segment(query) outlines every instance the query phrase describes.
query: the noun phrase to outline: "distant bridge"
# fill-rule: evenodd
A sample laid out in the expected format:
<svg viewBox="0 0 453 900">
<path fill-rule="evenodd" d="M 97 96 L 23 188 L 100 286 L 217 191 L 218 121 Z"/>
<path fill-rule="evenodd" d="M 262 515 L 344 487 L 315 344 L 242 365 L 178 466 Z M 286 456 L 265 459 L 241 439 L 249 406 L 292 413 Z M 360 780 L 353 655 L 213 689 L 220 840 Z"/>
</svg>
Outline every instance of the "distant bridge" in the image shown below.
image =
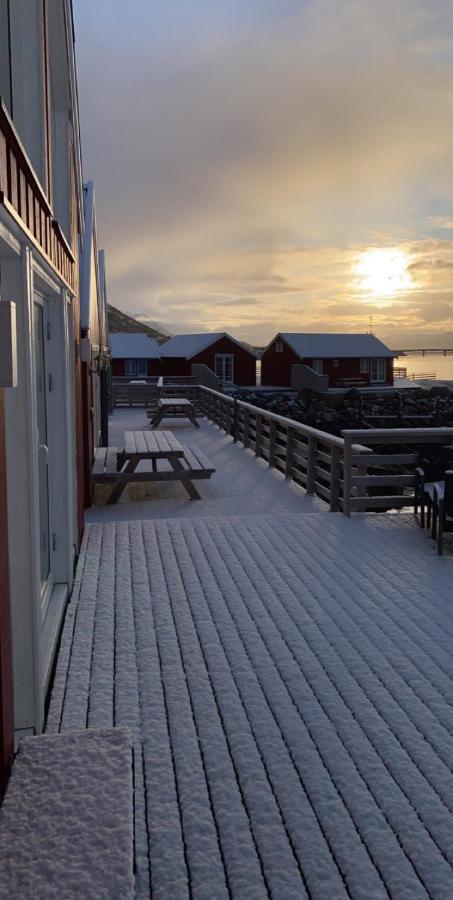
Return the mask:
<svg viewBox="0 0 453 900">
<path fill-rule="evenodd" d="M 407 348 L 391 351 L 397 356 L 401 356 L 415 354 L 419 354 L 424 357 L 427 354 L 439 354 L 445 356 L 453 353 L 453 348 L 413 348 L 409 349 Z"/>
</svg>

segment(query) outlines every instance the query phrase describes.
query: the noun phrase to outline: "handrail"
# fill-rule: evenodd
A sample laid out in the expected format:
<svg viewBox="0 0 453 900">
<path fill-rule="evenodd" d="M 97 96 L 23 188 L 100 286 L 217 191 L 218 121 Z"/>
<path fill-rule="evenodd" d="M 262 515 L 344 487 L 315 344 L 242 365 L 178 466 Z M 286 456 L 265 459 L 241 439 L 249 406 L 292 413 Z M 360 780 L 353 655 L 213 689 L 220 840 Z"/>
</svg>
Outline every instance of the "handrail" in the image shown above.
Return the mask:
<svg viewBox="0 0 453 900">
<path fill-rule="evenodd" d="M 315 494 L 329 503 L 331 511 L 340 511 L 343 505 L 342 494 L 342 468 L 344 453 L 344 439 L 224 394 L 204 386 L 198 386 L 200 405 L 205 415 L 247 449 L 254 451 L 256 456 L 297 484 L 305 488 L 306 492 Z M 358 444 L 353 446 L 354 454 L 361 459 L 362 455 L 373 453 L 369 447 Z"/>
<path fill-rule="evenodd" d="M 414 452 L 408 453 L 403 445 L 451 444 L 453 449 L 453 427 L 444 427 L 410 428 L 345 429 L 341 432 L 345 442 L 344 451 L 344 466 L 343 512 L 348 515 L 353 511 L 393 508 L 403 508 L 415 505 L 415 477 L 415 469 L 418 459 L 418 454 Z M 398 444 L 398 449 L 394 452 L 389 453 L 375 452 L 371 447 L 369 454 L 358 460 L 352 440 L 366 438 L 368 445 L 385 445 Z M 384 495 L 376 493 L 376 488 L 392 488 Z"/>
</svg>

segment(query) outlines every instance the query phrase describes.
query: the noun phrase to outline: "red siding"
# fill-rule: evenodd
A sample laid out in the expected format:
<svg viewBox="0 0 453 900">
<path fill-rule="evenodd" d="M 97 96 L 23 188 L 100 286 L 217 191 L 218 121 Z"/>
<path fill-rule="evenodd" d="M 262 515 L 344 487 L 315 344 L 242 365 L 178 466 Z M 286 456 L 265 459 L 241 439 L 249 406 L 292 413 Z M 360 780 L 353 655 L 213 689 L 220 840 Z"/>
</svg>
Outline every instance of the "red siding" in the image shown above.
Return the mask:
<svg viewBox="0 0 453 900">
<path fill-rule="evenodd" d="M 311 367 L 313 363 L 313 358 L 299 358 L 295 352 L 283 341 L 283 352 L 278 353 L 275 349 L 276 338 L 262 356 L 261 384 L 266 385 L 271 385 L 287 387 L 291 386 L 291 365 L 296 364 L 304 364 Z M 360 373 L 360 358 L 338 359 L 338 366 L 334 366 L 333 358 L 323 359 L 323 374 L 329 376 L 329 387 L 344 386 L 338 381 L 345 378 L 359 379 L 368 384 L 370 383 L 370 373 Z M 384 384 L 393 385 L 393 359 L 386 359 L 386 378 Z"/>
<path fill-rule="evenodd" d="M 12 674 L 11 629 L 10 616 L 9 577 L 7 513 L 6 498 L 6 461 L 4 419 L 4 391 L 0 388 L 0 802 L 4 792 L 11 765 L 13 754 L 13 697 Z"/>
<path fill-rule="evenodd" d="M 283 352 L 277 353 L 275 349 L 275 344 L 277 340 L 281 341 L 281 338 L 277 337 L 263 354 L 261 364 L 261 381 L 262 385 L 287 387 L 291 385 L 291 366 L 294 364 L 300 364 L 301 360 L 296 354 L 287 344 L 283 342 Z"/>
<path fill-rule="evenodd" d="M 181 376 L 191 375 L 191 364 L 202 364 L 208 367 L 211 371 L 215 373 L 215 354 L 232 354 L 234 358 L 234 384 L 242 386 L 254 386 L 256 382 L 256 358 L 249 352 L 228 338 L 222 338 L 189 360 L 182 358 L 163 358 L 162 375 Z"/>
</svg>

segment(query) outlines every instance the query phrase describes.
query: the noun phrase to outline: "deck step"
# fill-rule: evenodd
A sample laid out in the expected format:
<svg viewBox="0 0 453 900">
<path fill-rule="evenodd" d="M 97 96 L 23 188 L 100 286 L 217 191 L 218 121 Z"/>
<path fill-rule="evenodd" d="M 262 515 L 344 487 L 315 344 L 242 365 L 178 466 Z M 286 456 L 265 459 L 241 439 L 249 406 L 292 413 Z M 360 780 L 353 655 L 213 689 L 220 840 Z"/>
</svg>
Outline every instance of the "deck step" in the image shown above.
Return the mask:
<svg viewBox="0 0 453 900">
<path fill-rule="evenodd" d="M 125 728 L 97 729 L 27 738 L 20 743 L 8 789 L 0 814 L 0 897 L 42 900 L 55 896 L 63 898 L 91 898 L 110 897 L 125 900 L 134 896 L 133 785 L 131 733 Z"/>
</svg>

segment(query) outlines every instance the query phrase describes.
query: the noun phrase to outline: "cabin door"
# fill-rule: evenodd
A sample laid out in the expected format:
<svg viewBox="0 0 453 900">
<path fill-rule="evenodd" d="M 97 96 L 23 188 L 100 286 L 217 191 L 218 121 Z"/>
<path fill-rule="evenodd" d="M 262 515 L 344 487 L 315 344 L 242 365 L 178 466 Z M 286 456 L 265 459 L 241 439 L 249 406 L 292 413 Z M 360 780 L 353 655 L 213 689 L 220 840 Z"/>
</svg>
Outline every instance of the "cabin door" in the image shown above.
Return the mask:
<svg viewBox="0 0 453 900">
<path fill-rule="evenodd" d="M 47 307 L 45 300 L 35 297 L 34 308 L 34 345 L 35 367 L 36 401 L 36 446 L 38 477 L 39 515 L 39 566 L 41 589 L 41 604 L 42 620 L 44 620 L 53 585 L 51 542 L 52 529 L 51 524 L 51 505 L 50 496 L 51 474 L 51 459 L 49 453 L 49 441 L 48 437 L 49 423 L 49 409 L 48 394 L 52 388 L 51 379 L 46 362 L 46 344 L 48 332 Z"/>
<path fill-rule="evenodd" d="M 234 377 L 234 354 L 216 354 L 215 359 L 215 374 L 222 382 L 233 383 Z"/>
</svg>

